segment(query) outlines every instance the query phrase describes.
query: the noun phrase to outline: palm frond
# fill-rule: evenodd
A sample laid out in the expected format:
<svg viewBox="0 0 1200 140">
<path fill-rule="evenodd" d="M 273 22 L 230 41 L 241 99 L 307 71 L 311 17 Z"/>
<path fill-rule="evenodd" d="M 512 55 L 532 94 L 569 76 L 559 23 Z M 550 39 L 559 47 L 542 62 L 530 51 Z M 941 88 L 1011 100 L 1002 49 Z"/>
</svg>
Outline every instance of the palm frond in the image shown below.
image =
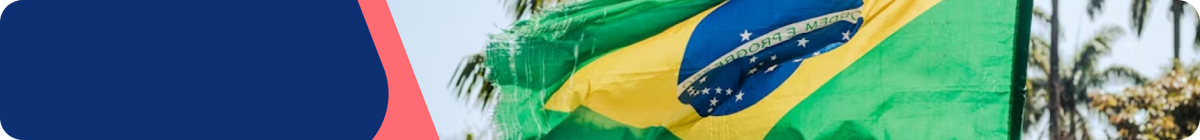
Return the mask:
<svg viewBox="0 0 1200 140">
<path fill-rule="evenodd" d="M 1116 40 L 1116 38 L 1124 34 L 1124 31 L 1118 26 L 1106 26 L 1094 35 L 1094 37 L 1084 44 L 1077 54 L 1075 60 L 1073 67 L 1072 73 L 1075 74 L 1089 73 L 1095 70 L 1095 67 L 1100 57 L 1110 54 L 1111 48 L 1111 43 Z"/>
<path fill-rule="evenodd" d="M 1142 32 L 1145 27 L 1145 22 L 1148 18 L 1150 5 L 1151 0 L 1133 0 L 1133 4 L 1131 4 L 1131 19 L 1132 25 L 1136 33 L 1136 35 L 1141 36 Z"/>
<path fill-rule="evenodd" d="M 486 64 L 486 56 L 482 53 L 478 53 L 467 57 L 460 63 L 460 67 L 456 69 L 455 74 L 451 83 L 455 91 L 454 91 L 457 97 L 462 98 L 466 95 L 470 95 L 474 94 L 477 100 L 482 101 L 481 106 L 487 106 L 495 96 L 494 87 L 493 82 L 487 79 L 488 70 Z M 478 91 L 475 87 L 479 87 Z"/>
<path fill-rule="evenodd" d="M 1107 83 L 1116 80 L 1125 80 L 1131 82 L 1136 85 L 1140 85 L 1144 84 L 1149 81 L 1148 78 L 1145 77 L 1132 68 L 1123 66 L 1109 66 L 1108 69 L 1095 73 L 1093 77 L 1086 83 L 1092 86 L 1102 86 Z"/>
<path fill-rule="evenodd" d="M 1200 48 L 1200 22 L 1197 22 L 1197 24 L 1195 24 L 1195 28 L 1193 28 L 1193 30 L 1197 30 L 1197 32 L 1195 32 L 1194 40 L 1193 44 L 1194 43 L 1193 47 L 1198 48 Z M 1199 11 L 1194 11 L 1195 8 L 1182 8 L 1185 9 L 1193 9 L 1193 11 L 1191 12 L 1185 12 L 1185 14 L 1188 14 L 1193 15 L 1188 17 L 1198 17 L 1195 15 L 1200 14 Z M 1192 7 L 1193 5 L 1186 3 L 1183 5 L 1186 7 Z M 1200 50 L 1200 49 L 1196 49 L 1199 50 Z"/>
<path fill-rule="evenodd" d="M 1198 48 L 1200 48 L 1200 22 L 1197 22 L 1197 24 L 1195 24 L 1195 26 L 1194 30 L 1196 30 L 1194 37 L 1194 43 L 1193 47 Z M 1192 17 L 1196 17 L 1198 16 L 1194 16 Z M 1192 13 L 1197 13 L 1195 12 L 1194 12 Z M 1198 49 L 1196 50 L 1200 50 L 1200 49 Z M 1200 12 L 1199 10 L 1198 12 Z"/>
<path fill-rule="evenodd" d="M 457 75 L 456 78 L 452 82 L 458 97 L 461 97 L 463 93 L 471 92 L 469 90 L 465 91 L 462 90 L 464 85 L 465 84 L 469 85 L 474 83 L 468 83 L 468 79 L 472 82 L 477 82 L 473 79 L 481 78 L 483 77 L 474 77 L 472 73 L 478 70 L 484 65 L 482 59 L 483 55 L 473 55 L 468 57 L 464 59 L 465 65 L 459 65 L 463 67 L 458 67 L 456 71 Z"/>
<path fill-rule="evenodd" d="M 1090 0 L 1087 8 L 1087 12 L 1088 16 L 1094 20 L 1095 16 L 1099 14 L 1103 8 L 1104 5 L 1103 4 L 1105 0 Z"/>
</svg>

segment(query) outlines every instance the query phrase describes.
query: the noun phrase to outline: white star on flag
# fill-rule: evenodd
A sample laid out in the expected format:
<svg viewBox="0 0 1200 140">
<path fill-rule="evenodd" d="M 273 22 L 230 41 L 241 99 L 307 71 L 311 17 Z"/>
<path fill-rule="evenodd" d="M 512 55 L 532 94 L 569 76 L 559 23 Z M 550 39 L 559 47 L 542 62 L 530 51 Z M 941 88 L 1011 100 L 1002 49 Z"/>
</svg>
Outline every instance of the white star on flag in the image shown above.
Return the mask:
<svg viewBox="0 0 1200 140">
<path fill-rule="evenodd" d="M 726 88 L 726 91 L 727 95 L 732 94 L 732 90 L 730 88 Z"/>
<path fill-rule="evenodd" d="M 766 68 L 768 69 L 764 72 L 770 72 L 774 70 L 778 65 L 776 64 L 777 65 L 771 65 L 773 66 Z"/>
<path fill-rule="evenodd" d="M 757 57 L 756 56 L 752 56 L 749 60 L 750 63 L 752 63 L 756 62 Z"/>
<path fill-rule="evenodd" d="M 818 51 L 816 52 L 814 52 L 813 56 L 821 55 L 820 54 L 820 52 Z"/>
<path fill-rule="evenodd" d="M 751 33 L 748 32 L 748 30 L 744 30 L 744 33 L 740 34 L 741 38 L 742 37 L 741 41 L 745 41 L 749 40 L 749 38 L 751 34 Z"/>
<path fill-rule="evenodd" d="M 723 92 L 721 87 L 717 87 L 715 91 L 716 93 L 717 94 L 721 94 Z"/>
<path fill-rule="evenodd" d="M 704 94 L 709 94 L 709 90 L 711 89 L 708 88 L 706 88 L 702 90 L 701 93 Z"/>
<path fill-rule="evenodd" d="M 716 98 L 712 98 L 714 99 L 710 100 L 711 104 L 710 102 L 710 106 L 715 106 L 717 104 L 718 100 Z"/>
<path fill-rule="evenodd" d="M 796 59 L 792 61 L 794 62 L 799 62 L 803 60 L 802 57 L 801 59 Z"/>
<path fill-rule="evenodd" d="M 845 32 L 842 33 L 843 37 L 842 39 L 844 40 L 848 40 L 850 38 L 849 35 L 849 31 Z"/>
<path fill-rule="evenodd" d="M 713 110 L 714 109 L 710 107 L 707 111 L 709 112 L 707 113 L 711 113 Z"/>
<path fill-rule="evenodd" d="M 757 70 L 757 68 L 752 68 L 751 70 L 750 68 L 748 75 L 751 74 L 755 73 Z"/>
<path fill-rule="evenodd" d="M 771 57 L 771 61 L 773 61 L 777 59 L 776 55 L 772 55 Z"/>
<path fill-rule="evenodd" d="M 799 40 L 798 41 L 798 46 L 806 47 L 806 44 L 810 41 L 805 39 L 807 38 L 803 38 Z"/>
<path fill-rule="evenodd" d="M 706 81 L 707 76 L 703 77 L 698 81 L 702 83 Z"/>
<path fill-rule="evenodd" d="M 742 98 L 744 94 L 744 92 L 738 92 L 740 93 L 735 96 L 736 98 L 735 102 L 736 101 L 738 101 L 742 100 Z"/>
</svg>

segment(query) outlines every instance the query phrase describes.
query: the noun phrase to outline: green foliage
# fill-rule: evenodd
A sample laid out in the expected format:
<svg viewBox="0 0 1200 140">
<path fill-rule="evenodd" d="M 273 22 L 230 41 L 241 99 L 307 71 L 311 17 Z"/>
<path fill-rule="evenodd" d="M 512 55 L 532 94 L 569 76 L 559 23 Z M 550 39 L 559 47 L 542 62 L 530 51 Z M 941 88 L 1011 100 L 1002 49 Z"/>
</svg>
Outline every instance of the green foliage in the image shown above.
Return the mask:
<svg viewBox="0 0 1200 140">
<path fill-rule="evenodd" d="M 1119 139 L 1148 139 L 1152 140 L 1165 139 L 1181 139 L 1186 137 L 1197 130 L 1197 125 L 1200 121 L 1200 87 L 1200 78 L 1200 65 L 1193 65 L 1187 71 L 1177 68 L 1161 78 L 1142 85 L 1128 88 L 1122 93 L 1099 93 L 1091 94 L 1090 98 L 1095 101 L 1089 105 L 1094 109 L 1110 117 L 1109 122 L 1117 127 Z"/>
<path fill-rule="evenodd" d="M 1085 119 L 1073 105 L 1088 103 L 1087 94 L 1090 90 L 1100 88 L 1105 84 L 1117 80 L 1127 80 L 1139 85 L 1147 80 L 1130 68 L 1116 65 L 1103 68 L 1097 68 L 1099 58 L 1109 55 L 1111 51 L 1111 43 L 1125 33 L 1119 26 L 1107 26 L 1096 32 L 1094 36 L 1081 46 L 1075 56 L 1074 62 L 1055 64 L 1050 63 L 1050 44 L 1040 37 L 1032 37 L 1030 41 L 1030 55 L 1028 67 L 1040 70 L 1047 74 L 1051 73 L 1049 67 L 1054 66 L 1060 67 L 1059 77 L 1030 77 L 1028 86 L 1030 89 L 1026 96 L 1026 108 L 1027 112 L 1023 123 L 1026 129 L 1036 122 L 1041 121 L 1052 121 L 1049 123 L 1057 123 L 1064 127 L 1061 132 L 1070 136 L 1075 136 L 1085 140 L 1088 132 L 1085 123 Z M 1046 88 L 1052 84 L 1048 78 L 1057 78 L 1060 86 L 1061 106 L 1067 106 L 1057 110 L 1049 110 L 1061 112 L 1062 116 L 1061 120 L 1038 120 L 1048 108 L 1045 106 L 1054 105 L 1047 101 L 1051 91 Z"/>
<path fill-rule="evenodd" d="M 1060 86 L 1058 90 L 1063 98 L 1061 106 L 1072 106 L 1076 104 L 1086 104 L 1086 109 L 1099 112 L 1109 117 L 1108 122 L 1118 129 L 1117 139 L 1181 139 L 1196 131 L 1200 120 L 1200 87 L 1200 67 L 1194 64 L 1184 69 L 1177 57 L 1169 73 L 1159 79 L 1149 80 L 1130 68 L 1118 66 L 1113 66 L 1106 68 L 1096 68 L 1098 59 L 1109 53 L 1112 41 L 1123 32 L 1118 28 L 1107 27 L 1097 32 L 1096 36 L 1084 43 L 1076 54 L 1073 63 L 1052 64 L 1050 58 L 1054 43 L 1040 37 L 1031 38 L 1029 68 L 1039 70 L 1045 73 L 1060 73 L 1058 77 L 1033 77 L 1029 78 L 1026 110 L 1030 110 L 1025 115 L 1025 129 L 1039 121 L 1048 121 L 1062 125 L 1064 132 L 1055 132 L 1079 139 L 1089 139 L 1086 135 L 1088 128 L 1082 126 L 1083 120 L 1074 108 L 1068 107 L 1052 111 L 1062 113 L 1063 117 L 1059 120 L 1038 120 L 1046 109 L 1049 91 L 1045 88 L 1052 84 L 1049 79 L 1056 79 Z M 1131 6 L 1131 27 L 1139 37 L 1142 33 L 1151 7 L 1150 0 L 1133 0 Z M 1106 93 L 1097 89 L 1103 88 L 1105 83 L 1121 80 L 1132 82 L 1135 86 L 1118 93 Z M 1098 15 L 1102 10 L 1104 0 L 1091 0 L 1088 4 L 1087 13 L 1091 17 Z M 1054 13 L 1047 13 L 1041 9 L 1035 9 L 1033 13 L 1035 18 L 1041 18 L 1043 22 L 1055 22 L 1050 19 Z M 1172 0 L 1171 13 L 1174 18 L 1183 13 L 1183 3 Z M 1062 71 L 1051 71 L 1050 67 L 1063 67 Z M 1178 58 L 1179 48 L 1177 43 L 1174 52 Z M 1181 20 L 1173 19 L 1176 25 Z M 1177 32 L 1175 41 L 1179 41 Z"/>
<path fill-rule="evenodd" d="M 1174 38 L 1174 62 L 1169 73 L 1157 80 L 1137 86 L 1128 88 L 1123 93 L 1093 94 L 1089 97 L 1096 102 L 1090 103 L 1091 107 L 1110 117 L 1109 122 L 1118 128 L 1118 134 L 1120 139 L 1181 139 L 1186 137 L 1197 130 L 1197 125 L 1200 121 L 1200 94 L 1200 83 L 1197 78 L 1200 74 L 1200 65 L 1195 65 L 1185 68 L 1179 61 L 1180 46 L 1179 33 L 1180 16 L 1184 13 L 1184 2 L 1177 0 L 1171 0 L 1170 12 L 1175 29 Z M 1146 20 L 1148 0 L 1136 0 L 1133 9 L 1134 26 L 1138 28 L 1139 34 L 1144 25 L 1140 24 Z M 1196 28 L 1200 28 L 1199 23 Z M 1198 39 L 1195 43 L 1200 43 Z"/>
</svg>

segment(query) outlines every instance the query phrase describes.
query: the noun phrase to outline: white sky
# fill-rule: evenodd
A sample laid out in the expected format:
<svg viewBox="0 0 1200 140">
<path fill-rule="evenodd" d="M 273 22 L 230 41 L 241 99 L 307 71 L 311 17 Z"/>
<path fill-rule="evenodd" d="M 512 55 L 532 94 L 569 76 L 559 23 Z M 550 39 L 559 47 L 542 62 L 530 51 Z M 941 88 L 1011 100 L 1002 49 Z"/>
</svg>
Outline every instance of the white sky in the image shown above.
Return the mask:
<svg viewBox="0 0 1200 140">
<path fill-rule="evenodd" d="M 442 139 L 460 139 L 468 131 L 480 132 L 483 128 L 471 128 L 484 126 L 486 115 L 482 115 L 478 108 L 454 97 L 447 85 L 456 66 L 465 56 L 481 51 L 487 41 L 486 34 L 500 32 L 502 27 L 507 27 L 511 21 L 501 0 L 387 0 L 406 49 L 431 116 Z M 1165 1 L 1153 1 L 1152 10 L 1143 35 L 1139 39 L 1130 28 L 1129 14 L 1131 1 L 1123 0 L 1108 0 L 1102 12 L 1094 22 L 1086 16 L 1086 0 L 1060 0 L 1064 37 L 1061 47 L 1064 62 L 1070 62 L 1071 56 L 1084 39 L 1090 38 L 1100 25 L 1116 25 L 1127 29 L 1125 36 L 1119 37 L 1115 44 L 1110 58 L 1101 60 L 1101 67 L 1117 64 L 1134 68 L 1150 78 L 1161 75 L 1165 67 L 1170 66 L 1170 59 L 1172 52 L 1172 28 L 1168 13 L 1169 3 Z M 1182 25 L 1182 56 L 1185 63 L 1198 61 L 1197 52 L 1192 46 L 1196 17 L 1192 14 L 1185 15 Z M 1049 32 L 1048 25 L 1035 22 L 1032 26 L 1032 33 L 1045 37 Z M 1050 9 L 1050 0 L 1035 0 L 1036 8 Z M 1195 13 L 1191 8 L 1186 12 Z"/>
</svg>

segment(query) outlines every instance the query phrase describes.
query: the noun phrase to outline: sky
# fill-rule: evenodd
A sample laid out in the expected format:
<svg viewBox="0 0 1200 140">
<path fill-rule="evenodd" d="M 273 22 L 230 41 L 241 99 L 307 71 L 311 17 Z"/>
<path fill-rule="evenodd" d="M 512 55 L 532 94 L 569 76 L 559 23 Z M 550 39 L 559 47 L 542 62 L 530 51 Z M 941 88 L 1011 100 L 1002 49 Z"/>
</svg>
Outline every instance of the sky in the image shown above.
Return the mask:
<svg viewBox="0 0 1200 140">
<path fill-rule="evenodd" d="M 447 85 L 457 65 L 464 57 L 481 51 L 487 41 L 486 34 L 499 32 L 512 23 L 501 0 L 387 0 L 411 62 L 424 98 L 439 135 L 444 139 L 460 139 L 468 131 L 480 132 L 487 129 L 481 127 L 487 123 L 486 117 L 476 105 L 469 105 L 470 101 L 465 101 L 453 96 L 452 91 Z M 1145 32 L 1140 38 L 1130 28 L 1129 9 L 1131 1 L 1106 1 L 1103 12 L 1094 21 L 1086 16 L 1086 0 L 1062 0 L 1060 14 L 1077 16 L 1062 16 L 1065 38 L 1061 46 L 1080 46 L 1083 40 L 1091 37 L 1099 26 L 1114 25 L 1127 28 L 1125 35 L 1116 40 L 1110 58 L 1101 60 L 1101 66 L 1120 65 L 1134 68 L 1150 78 L 1154 78 L 1165 72 L 1162 68 L 1169 66 L 1172 52 L 1172 27 L 1167 12 L 1170 3 L 1162 1 L 1154 1 Z M 1185 62 L 1198 62 L 1196 54 L 1200 53 L 1191 47 L 1196 17 L 1186 15 L 1182 24 L 1183 51 L 1182 56 Z M 1032 32 L 1037 36 L 1046 36 L 1049 32 L 1047 24 L 1034 22 Z M 1050 8 L 1050 0 L 1035 0 L 1035 6 L 1039 8 Z M 1077 52 L 1075 47 L 1062 47 L 1061 52 Z M 1064 61 L 1069 61 L 1073 56 L 1063 55 Z M 1195 13 L 1190 9 L 1186 11 Z"/>
<path fill-rule="evenodd" d="M 502 28 L 508 26 L 511 21 L 500 0 L 387 0 L 398 30 L 411 63 L 423 96 L 439 136 L 443 139 L 460 139 L 469 131 L 483 131 L 486 117 L 477 105 L 469 105 L 467 101 L 461 100 L 453 95 L 453 90 L 446 86 L 450 81 L 453 72 L 461 60 L 467 56 L 481 51 L 487 41 L 487 34 L 500 32 Z"/>
</svg>

